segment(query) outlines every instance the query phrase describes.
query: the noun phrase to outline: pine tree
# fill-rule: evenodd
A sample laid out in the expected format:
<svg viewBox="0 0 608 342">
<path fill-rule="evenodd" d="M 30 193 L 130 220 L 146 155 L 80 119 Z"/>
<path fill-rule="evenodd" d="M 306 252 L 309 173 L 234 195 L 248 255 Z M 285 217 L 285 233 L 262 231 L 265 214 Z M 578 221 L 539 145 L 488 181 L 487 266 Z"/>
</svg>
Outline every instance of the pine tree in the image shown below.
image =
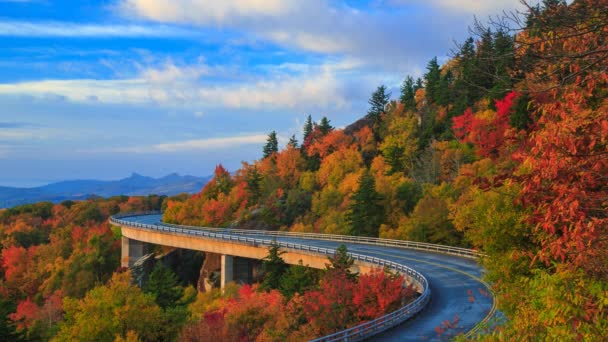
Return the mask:
<svg viewBox="0 0 608 342">
<path fill-rule="evenodd" d="M 330 125 L 330 120 L 323 116 L 318 126 L 318 128 L 322 135 L 324 136 L 326 135 L 334 129 L 334 127 Z"/>
<path fill-rule="evenodd" d="M 381 120 L 381 115 L 384 111 L 385 107 L 388 103 L 390 98 L 391 93 L 387 93 L 385 85 L 381 85 L 372 93 L 371 98 L 367 101 L 370 105 L 370 109 L 368 111 L 367 118 L 371 120 L 375 127 L 377 127 Z"/>
<path fill-rule="evenodd" d="M 423 81 L 420 77 L 416 79 L 416 82 L 414 88 L 414 94 L 417 90 L 425 88 L 424 87 Z"/>
<path fill-rule="evenodd" d="M 160 262 L 158 262 L 149 277 L 143 288 L 144 292 L 154 294 L 156 303 L 162 308 L 166 309 L 169 307 L 174 307 L 183 296 L 184 294 L 184 287 L 179 286 L 176 274 L 166 267 Z"/>
<path fill-rule="evenodd" d="M 259 199 L 261 195 L 261 188 L 262 176 L 257 169 L 255 165 L 247 171 L 246 178 L 247 188 L 251 195 L 252 203 L 256 203 Z"/>
<path fill-rule="evenodd" d="M 262 268 L 264 272 L 264 278 L 261 284 L 260 283 L 260 288 L 266 290 L 274 289 L 278 289 L 280 285 L 281 279 L 284 274 L 287 270 L 288 266 L 285 262 L 280 256 L 286 252 L 280 250 L 279 245 L 273 242 L 269 248 L 269 254 L 263 259 L 262 264 Z"/>
<path fill-rule="evenodd" d="M 288 147 L 296 149 L 297 147 L 298 149 L 298 141 L 295 135 L 296 134 L 292 135 L 287 145 Z"/>
<path fill-rule="evenodd" d="M 411 76 L 407 76 L 403 83 L 401 87 L 401 92 L 400 101 L 404 106 L 405 110 L 411 110 L 415 109 L 415 95 L 414 80 Z"/>
<path fill-rule="evenodd" d="M 347 218 L 350 225 L 350 235 L 377 237 L 379 232 L 380 225 L 383 221 L 384 208 L 381 204 L 382 196 L 376 192 L 375 185 L 375 180 L 368 170 L 359 178 L 359 188 L 351 197 L 351 202 Z"/>
<path fill-rule="evenodd" d="M 312 133 L 313 131 L 313 124 L 312 120 L 311 115 L 308 115 L 303 130 L 303 142 L 302 146 L 303 146 L 308 142 L 307 140 Z"/>
<path fill-rule="evenodd" d="M 267 142 L 263 149 L 263 158 L 266 158 L 278 152 L 278 143 L 277 136 L 275 131 L 273 131 L 268 135 Z"/>
<path fill-rule="evenodd" d="M 436 102 L 437 89 L 441 76 L 440 68 L 436 56 L 427 64 L 427 72 L 424 76 L 426 84 L 425 85 L 426 92 L 426 96 L 430 104 Z"/>
<path fill-rule="evenodd" d="M 333 256 L 329 258 L 330 264 L 326 266 L 329 273 L 331 276 L 331 272 L 337 272 L 345 274 L 348 278 L 352 280 L 356 280 L 358 276 L 358 273 L 353 273 L 350 269 L 354 264 L 354 259 L 348 253 L 347 247 L 342 243 L 336 250 L 336 252 Z"/>
<path fill-rule="evenodd" d="M 301 260 L 300 260 L 299 264 L 290 266 L 280 280 L 280 285 L 279 290 L 288 299 L 297 293 L 301 294 L 316 285 L 319 279 L 318 270 L 304 266 Z"/>
</svg>

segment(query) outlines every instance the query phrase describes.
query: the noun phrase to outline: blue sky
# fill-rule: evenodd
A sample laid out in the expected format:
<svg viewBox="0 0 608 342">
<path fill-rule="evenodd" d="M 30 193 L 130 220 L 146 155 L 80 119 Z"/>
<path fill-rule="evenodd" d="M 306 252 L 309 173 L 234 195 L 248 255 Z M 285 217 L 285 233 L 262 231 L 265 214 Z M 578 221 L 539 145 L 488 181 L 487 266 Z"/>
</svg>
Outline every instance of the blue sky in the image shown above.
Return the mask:
<svg viewBox="0 0 608 342">
<path fill-rule="evenodd" d="M 64 179 L 118 179 L 135 172 L 152 176 L 160 176 L 173 172 L 203 176 L 211 174 L 216 164 L 221 163 L 231 170 L 238 168 L 241 162 L 259 159 L 267 132 L 276 129 L 283 145 L 291 134 L 300 135 L 302 123 L 309 113 L 316 121 L 325 115 L 339 128 L 366 114 L 368 96 L 380 84 L 387 85 L 397 97 L 399 85 L 406 75 L 421 76 L 428 61 L 435 56 L 444 62 L 451 47 L 468 36 L 467 27 L 476 15 L 481 18 L 517 7 L 518 0 L 305 0 L 122 0 L 100 1 L 0 0 L 0 185 L 33 186 Z"/>
</svg>

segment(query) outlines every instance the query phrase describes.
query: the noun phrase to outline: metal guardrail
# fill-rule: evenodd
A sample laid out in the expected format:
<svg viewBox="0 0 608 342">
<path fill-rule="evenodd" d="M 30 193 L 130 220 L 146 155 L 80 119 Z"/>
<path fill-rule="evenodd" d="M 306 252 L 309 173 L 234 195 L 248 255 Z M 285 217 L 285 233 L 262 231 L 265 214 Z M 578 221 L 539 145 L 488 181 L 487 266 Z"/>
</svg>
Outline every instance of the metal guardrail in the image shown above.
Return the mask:
<svg viewBox="0 0 608 342">
<path fill-rule="evenodd" d="M 420 250 L 453 255 L 475 259 L 482 257 L 484 254 L 478 251 L 471 249 L 420 242 L 379 238 L 343 235 L 312 233 L 306 233 L 275 231 L 256 230 L 225 228 L 219 228 L 183 225 L 179 225 L 168 223 L 162 223 L 164 226 L 185 227 L 192 229 L 222 232 L 235 234 L 250 235 L 281 236 L 307 239 L 311 239 L 364 244 Z M 112 216 L 117 218 L 122 217 L 161 214 L 161 212 L 154 211 L 149 212 L 133 213 Z"/>
<path fill-rule="evenodd" d="M 395 326 L 414 316 L 424 308 L 430 300 L 431 293 L 427 279 L 417 271 L 404 265 L 383 259 L 355 253 L 349 253 L 353 259 L 364 262 L 388 268 L 405 276 L 421 290 L 421 295 L 412 302 L 390 313 L 378 318 L 338 332 L 318 338 L 312 341 L 359 341 L 377 334 Z M 111 223 L 130 227 L 158 231 L 225 241 L 233 241 L 239 243 L 252 244 L 256 246 L 269 246 L 274 243 L 284 248 L 299 251 L 305 251 L 328 256 L 334 255 L 336 251 L 332 249 L 279 241 L 275 240 L 246 237 L 232 229 L 225 233 L 220 229 L 213 229 L 197 227 L 172 225 L 166 224 L 147 224 L 124 220 L 125 217 L 155 214 L 159 212 L 149 212 L 147 213 L 115 215 L 110 218 Z"/>
</svg>

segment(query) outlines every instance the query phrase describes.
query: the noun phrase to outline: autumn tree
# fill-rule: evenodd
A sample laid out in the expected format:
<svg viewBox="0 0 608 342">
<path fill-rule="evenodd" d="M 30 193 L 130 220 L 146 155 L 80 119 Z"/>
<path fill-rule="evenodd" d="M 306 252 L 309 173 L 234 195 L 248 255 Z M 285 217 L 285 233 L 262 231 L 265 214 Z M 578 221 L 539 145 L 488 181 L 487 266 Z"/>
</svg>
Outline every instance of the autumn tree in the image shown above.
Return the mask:
<svg viewBox="0 0 608 342">
<path fill-rule="evenodd" d="M 59 341 L 70 341 L 74 340 L 87 341 L 111 341 L 119 337 L 125 338 L 128 331 L 133 331 L 141 340 L 153 340 L 167 338 L 159 334 L 159 328 L 162 321 L 162 311 L 154 301 L 154 296 L 145 294 L 136 286 L 131 284 L 131 277 L 129 272 L 115 274 L 108 285 L 99 286 L 93 289 L 81 300 L 69 298 L 64 299 L 65 320 L 62 324 L 59 332 L 55 339 Z"/>
</svg>

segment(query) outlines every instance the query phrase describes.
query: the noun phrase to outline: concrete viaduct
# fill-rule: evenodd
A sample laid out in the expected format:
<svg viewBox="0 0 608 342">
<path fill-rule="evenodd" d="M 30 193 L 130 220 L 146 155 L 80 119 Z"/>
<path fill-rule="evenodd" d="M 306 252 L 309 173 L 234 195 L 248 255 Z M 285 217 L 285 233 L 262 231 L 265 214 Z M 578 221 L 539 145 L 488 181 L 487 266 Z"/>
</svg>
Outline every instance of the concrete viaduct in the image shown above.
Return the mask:
<svg viewBox="0 0 608 342">
<path fill-rule="evenodd" d="M 318 341 L 356 341 L 374 336 L 374 341 L 443 340 L 461 334 L 472 336 L 478 333 L 494 315 L 496 306 L 488 285 L 481 279 L 483 270 L 477 263 L 478 253 L 472 250 L 417 242 L 322 234 L 278 232 L 184 226 L 163 223 L 160 213 L 113 216 L 110 220 L 112 224 L 120 226 L 122 231 L 122 265 L 128 267 L 146 253 L 146 243 L 201 251 L 221 255 L 221 287 L 236 279 L 235 259 L 243 258 L 260 260 L 268 254 L 268 245 L 276 242 L 286 254 L 281 255 L 288 264 L 297 264 L 301 261 L 310 267 L 324 269 L 329 257 L 340 244 L 345 244 L 355 260 L 357 271 L 364 273 L 379 267 L 388 267 L 406 276 L 407 282 L 413 284 L 420 295 L 415 301 L 394 312 L 375 320 L 347 330 L 319 338 Z M 445 321 L 450 321 L 450 328 L 446 329 Z"/>
</svg>

